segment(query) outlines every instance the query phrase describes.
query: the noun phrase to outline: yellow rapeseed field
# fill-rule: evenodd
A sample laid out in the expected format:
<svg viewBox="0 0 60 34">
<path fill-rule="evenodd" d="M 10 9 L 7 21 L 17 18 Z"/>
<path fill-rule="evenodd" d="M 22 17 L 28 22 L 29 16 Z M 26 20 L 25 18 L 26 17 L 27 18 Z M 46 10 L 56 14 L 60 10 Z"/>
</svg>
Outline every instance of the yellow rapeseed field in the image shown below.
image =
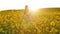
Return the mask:
<svg viewBox="0 0 60 34">
<path fill-rule="evenodd" d="M 32 13 L 27 14 L 29 15 L 25 15 L 23 10 L 9 10 L 1 11 L 0 14 L 0 34 L 60 34 L 60 8 L 44 8 L 46 9 L 41 9 L 37 10 L 35 14 L 32 14 L 35 12 Z M 26 19 L 25 20 L 25 18 L 26 18 Z"/>
</svg>

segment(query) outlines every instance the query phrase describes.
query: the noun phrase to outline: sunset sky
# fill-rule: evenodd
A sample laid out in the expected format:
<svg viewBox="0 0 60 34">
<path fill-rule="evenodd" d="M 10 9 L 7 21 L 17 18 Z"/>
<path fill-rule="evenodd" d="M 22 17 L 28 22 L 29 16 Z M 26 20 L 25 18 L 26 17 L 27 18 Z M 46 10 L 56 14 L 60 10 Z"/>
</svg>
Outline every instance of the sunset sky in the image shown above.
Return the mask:
<svg viewBox="0 0 60 34">
<path fill-rule="evenodd" d="M 25 5 L 28 5 L 31 10 L 34 10 L 39 8 L 52 7 L 60 7 L 60 0 L 0 0 L 0 10 L 4 10 L 13 9 L 24 9 Z"/>
</svg>

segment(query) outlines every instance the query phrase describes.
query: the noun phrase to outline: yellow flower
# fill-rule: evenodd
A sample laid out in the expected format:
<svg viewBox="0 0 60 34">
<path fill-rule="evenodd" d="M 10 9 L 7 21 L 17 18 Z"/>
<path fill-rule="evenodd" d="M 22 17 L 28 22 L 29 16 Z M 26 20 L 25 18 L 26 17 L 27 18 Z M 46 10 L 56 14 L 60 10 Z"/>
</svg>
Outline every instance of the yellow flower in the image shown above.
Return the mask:
<svg viewBox="0 0 60 34">
<path fill-rule="evenodd" d="M 53 26 L 55 26 L 56 25 L 54 21 L 53 20 L 50 24 Z"/>
</svg>

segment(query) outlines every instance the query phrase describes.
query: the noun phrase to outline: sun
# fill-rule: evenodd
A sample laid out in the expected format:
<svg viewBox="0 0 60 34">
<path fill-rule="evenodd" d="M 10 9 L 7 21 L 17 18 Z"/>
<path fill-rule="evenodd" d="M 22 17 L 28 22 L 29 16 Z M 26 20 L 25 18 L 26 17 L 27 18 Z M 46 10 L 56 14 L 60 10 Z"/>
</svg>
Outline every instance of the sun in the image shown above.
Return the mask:
<svg viewBox="0 0 60 34">
<path fill-rule="evenodd" d="M 38 8 L 33 6 L 29 6 L 29 9 L 33 11 L 37 10 Z"/>
<path fill-rule="evenodd" d="M 37 4 L 39 3 L 36 3 L 36 0 L 26 0 L 26 3 L 24 4 L 28 5 L 29 9 L 33 11 L 37 10 L 38 9 L 38 5 Z"/>
</svg>

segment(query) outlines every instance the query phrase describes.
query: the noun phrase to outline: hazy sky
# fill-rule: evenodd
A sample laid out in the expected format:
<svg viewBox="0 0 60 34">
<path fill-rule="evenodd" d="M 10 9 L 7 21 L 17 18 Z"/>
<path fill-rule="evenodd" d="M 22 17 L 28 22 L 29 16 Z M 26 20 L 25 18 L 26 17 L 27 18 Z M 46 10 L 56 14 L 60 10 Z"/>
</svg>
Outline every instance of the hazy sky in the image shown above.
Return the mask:
<svg viewBox="0 0 60 34">
<path fill-rule="evenodd" d="M 24 9 L 24 6 L 27 4 L 28 5 L 30 9 L 35 9 L 47 7 L 60 7 L 60 0 L 0 0 L 0 10 L 4 10 L 11 9 Z"/>
</svg>

